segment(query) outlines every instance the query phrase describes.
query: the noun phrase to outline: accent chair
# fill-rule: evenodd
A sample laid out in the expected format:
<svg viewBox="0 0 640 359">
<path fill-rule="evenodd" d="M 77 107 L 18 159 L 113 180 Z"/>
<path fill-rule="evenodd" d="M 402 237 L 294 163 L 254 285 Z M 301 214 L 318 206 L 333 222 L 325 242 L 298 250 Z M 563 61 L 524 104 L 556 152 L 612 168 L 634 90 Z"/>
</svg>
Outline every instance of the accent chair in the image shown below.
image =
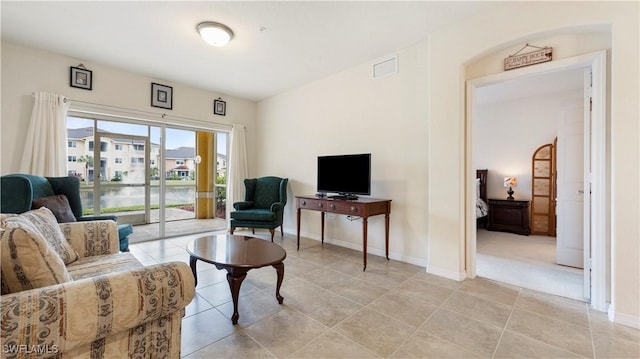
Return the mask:
<svg viewBox="0 0 640 359">
<path fill-rule="evenodd" d="M 274 238 L 275 228 L 280 227 L 282 236 L 283 232 L 282 226 L 284 209 L 287 201 L 287 187 L 288 179 L 271 176 L 263 177 L 244 180 L 245 190 L 245 200 L 233 204 L 235 211 L 231 212 L 230 233 L 233 234 L 236 228 L 251 228 L 255 234 L 255 228 L 269 229 L 272 243 Z"/>
</svg>

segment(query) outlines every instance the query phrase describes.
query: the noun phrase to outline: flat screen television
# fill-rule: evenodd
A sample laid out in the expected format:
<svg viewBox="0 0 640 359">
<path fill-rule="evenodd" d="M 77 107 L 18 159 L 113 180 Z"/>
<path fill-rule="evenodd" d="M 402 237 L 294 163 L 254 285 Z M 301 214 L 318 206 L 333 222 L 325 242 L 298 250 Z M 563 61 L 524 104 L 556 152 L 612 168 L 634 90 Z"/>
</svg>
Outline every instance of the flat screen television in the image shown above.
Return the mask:
<svg viewBox="0 0 640 359">
<path fill-rule="evenodd" d="M 318 156 L 317 163 L 317 192 L 321 194 L 330 193 L 336 193 L 337 195 L 329 196 L 333 198 L 357 199 L 357 195 L 371 195 L 371 154 L 350 154 L 347 155 Z"/>
</svg>

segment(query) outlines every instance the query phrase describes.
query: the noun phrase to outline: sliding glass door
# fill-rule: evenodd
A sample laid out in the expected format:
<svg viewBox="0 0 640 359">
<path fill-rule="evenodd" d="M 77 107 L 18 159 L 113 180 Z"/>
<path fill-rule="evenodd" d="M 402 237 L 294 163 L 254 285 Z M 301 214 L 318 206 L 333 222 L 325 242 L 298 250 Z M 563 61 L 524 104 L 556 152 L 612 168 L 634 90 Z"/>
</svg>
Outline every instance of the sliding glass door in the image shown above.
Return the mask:
<svg viewBox="0 0 640 359">
<path fill-rule="evenodd" d="M 68 156 L 68 174 L 80 178 L 84 213 L 89 214 L 113 214 L 117 216 L 119 223 L 128 223 L 134 225 L 134 232 L 129 241 L 134 242 L 193 233 L 225 229 L 227 154 L 227 133 L 173 126 L 115 121 L 77 116 L 67 118 Z"/>
</svg>

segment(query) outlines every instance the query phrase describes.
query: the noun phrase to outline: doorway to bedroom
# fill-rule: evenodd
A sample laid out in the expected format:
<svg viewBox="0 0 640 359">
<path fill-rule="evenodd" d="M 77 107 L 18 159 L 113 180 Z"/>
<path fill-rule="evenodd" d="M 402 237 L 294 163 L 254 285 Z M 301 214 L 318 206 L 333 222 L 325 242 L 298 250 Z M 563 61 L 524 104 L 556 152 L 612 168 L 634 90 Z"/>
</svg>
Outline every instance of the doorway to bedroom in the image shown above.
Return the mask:
<svg viewBox="0 0 640 359">
<path fill-rule="evenodd" d="M 604 213 L 592 210 L 604 198 L 600 184 L 604 176 L 605 133 L 600 126 L 604 123 L 604 107 L 603 64 L 593 65 L 597 58 L 604 59 L 604 51 L 595 55 L 566 59 L 566 63 L 527 69 L 519 74 L 500 74 L 469 81 L 468 92 L 469 125 L 468 140 L 468 173 L 475 173 L 477 169 L 487 169 L 486 189 L 490 216 L 492 207 L 494 218 L 503 225 L 506 218 L 522 213 L 527 221 L 513 222 L 516 227 L 500 226 L 477 226 L 475 216 L 467 222 L 468 253 L 467 268 L 470 277 L 479 276 L 527 288 L 580 300 L 592 301 L 592 306 L 602 308 L 605 302 L 604 238 L 598 230 L 604 222 Z M 534 195 L 542 186 L 534 180 L 536 176 L 533 160 L 535 150 L 549 143 L 553 144 L 559 134 L 564 146 L 558 146 L 558 173 L 579 173 L 580 180 L 591 177 L 592 183 L 584 182 L 585 187 L 572 187 L 569 178 L 550 177 L 545 187 L 550 187 L 558 181 L 559 192 L 550 193 L 546 199 L 550 207 L 570 198 L 581 198 L 580 208 L 569 202 L 563 204 L 558 217 L 558 237 L 548 234 L 524 235 L 519 226 L 526 226 L 525 234 L 529 234 L 539 218 L 531 217 L 532 200 L 541 201 Z M 595 66 L 598 78 L 597 93 L 593 97 L 598 114 L 592 120 L 590 107 L 585 107 L 585 69 L 592 70 Z M 575 247 L 580 244 L 584 253 L 578 264 L 587 264 L 586 269 L 558 265 L 558 254 L 566 247 Z M 515 202 L 521 202 L 527 209 L 507 210 L 501 207 L 512 189 Z M 575 132 L 567 131 L 576 118 L 587 128 L 586 135 L 574 136 Z M 578 146 L 566 145 L 577 138 L 586 139 Z M 476 195 L 469 195 L 468 208 L 473 209 Z M 469 181 L 469 193 L 475 193 L 473 176 Z M 598 264 L 588 269 L 594 255 Z M 593 137 L 598 139 L 594 146 L 590 146 Z M 567 233 L 567 227 L 572 227 L 573 233 Z M 592 276 L 597 279 L 592 288 Z M 566 158 L 571 158 L 573 163 L 567 163 Z M 573 242 L 567 244 L 567 238 L 571 238 Z"/>
</svg>

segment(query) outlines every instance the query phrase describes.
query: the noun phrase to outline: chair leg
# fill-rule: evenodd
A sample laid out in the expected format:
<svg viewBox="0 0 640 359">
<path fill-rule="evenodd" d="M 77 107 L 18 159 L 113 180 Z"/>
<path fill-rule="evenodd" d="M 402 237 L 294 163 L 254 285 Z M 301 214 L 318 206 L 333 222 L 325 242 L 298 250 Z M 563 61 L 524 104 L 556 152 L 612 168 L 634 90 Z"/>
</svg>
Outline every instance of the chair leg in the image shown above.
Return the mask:
<svg viewBox="0 0 640 359">
<path fill-rule="evenodd" d="M 255 228 L 252 228 L 252 234 L 255 234 Z"/>
<path fill-rule="evenodd" d="M 280 229 L 281 227 L 281 235 L 284 236 L 283 230 L 283 226 L 281 224 Z"/>
<path fill-rule="evenodd" d="M 230 233 L 232 236 L 235 230 L 235 227 L 231 227 L 230 229 Z"/>
<path fill-rule="evenodd" d="M 274 239 L 275 229 L 269 229 L 271 236 L 271 240 L 273 243 Z"/>
</svg>

